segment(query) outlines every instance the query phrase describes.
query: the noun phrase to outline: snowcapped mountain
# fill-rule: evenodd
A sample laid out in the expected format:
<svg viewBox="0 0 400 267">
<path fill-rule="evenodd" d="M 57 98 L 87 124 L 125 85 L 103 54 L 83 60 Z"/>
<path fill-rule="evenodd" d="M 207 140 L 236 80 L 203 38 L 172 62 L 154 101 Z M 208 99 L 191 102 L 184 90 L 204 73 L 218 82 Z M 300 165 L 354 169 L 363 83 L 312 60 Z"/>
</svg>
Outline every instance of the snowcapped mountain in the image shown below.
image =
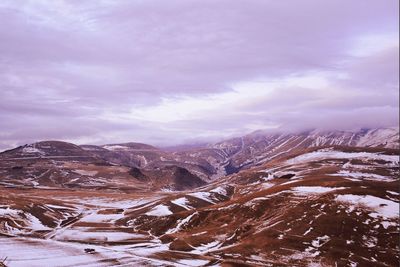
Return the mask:
<svg viewBox="0 0 400 267">
<path fill-rule="evenodd" d="M 399 149 L 399 128 L 383 128 L 381 129 L 374 129 L 354 131 L 325 131 L 315 130 L 298 133 L 274 133 L 272 134 L 259 131 L 242 137 L 229 139 L 215 144 L 210 144 L 206 148 L 202 148 L 175 153 L 175 155 L 194 161 L 202 159 L 208 162 L 212 167 L 209 176 L 213 179 L 264 163 L 274 159 L 284 157 L 286 154 L 314 147 L 344 146 L 349 147 L 382 147 L 392 149 Z"/>
</svg>

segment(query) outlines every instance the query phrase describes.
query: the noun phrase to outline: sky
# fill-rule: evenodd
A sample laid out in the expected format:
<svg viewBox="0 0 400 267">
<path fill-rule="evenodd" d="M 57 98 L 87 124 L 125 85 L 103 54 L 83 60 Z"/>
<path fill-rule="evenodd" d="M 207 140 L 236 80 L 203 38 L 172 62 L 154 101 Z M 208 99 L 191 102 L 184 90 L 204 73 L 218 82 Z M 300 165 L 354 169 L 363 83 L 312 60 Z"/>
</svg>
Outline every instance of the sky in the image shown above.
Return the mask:
<svg viewBox="0 0 400 267">
<path fill-rule="evenodd" d="M 333 130 L 399 126 L 399 0 L 293 0 L 283 1 L 261 0 L 104 0 L 89 1 L 69 0 L 1 0 L 0 5 L 0 150 L 41 140 L 63 140 L 80 144 L 99 144 L 125 142 L 142 142 L 161 146 L 217 140 L 245 134 L 260 129 L 275 131 L 296 131 L 314 128 Z"/>
</svg>

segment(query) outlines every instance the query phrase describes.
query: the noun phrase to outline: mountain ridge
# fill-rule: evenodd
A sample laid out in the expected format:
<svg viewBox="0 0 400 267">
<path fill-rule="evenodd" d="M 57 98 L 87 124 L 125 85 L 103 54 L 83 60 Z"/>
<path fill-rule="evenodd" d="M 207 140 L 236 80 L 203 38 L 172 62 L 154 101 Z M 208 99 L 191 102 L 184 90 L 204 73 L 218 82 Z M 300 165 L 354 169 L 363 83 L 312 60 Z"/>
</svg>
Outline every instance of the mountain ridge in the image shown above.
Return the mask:
<svg viewBox="0 0 400 267">
<path fill-rule="evenodd" d="M 175 166 L 186 169 L 203 180 L 208 181 L 217 179 L 222 176 L 255 166 L 283 156 L 288 153 L 300 151 L 310 147 L 338 146 L 361 147 L 380 147 L 394 149 L 399 149 L 399 128 L 394 126 L 389 128 L 362 129 L 357 131 L 342 131 L 310 130 L 297 133 L 269 133 L 258 131 L 242 136 L 203 146 L 190 147 L 186 150 L 180 148 L 175 151 L 170 149 L 163 149 L 146 144 L 134 142 L 99 145 L 80 145 L 59 141 L 44 141 L 18 147 L 14 149 L 5 151 L 0 153 L 0 159 L 8 156 L 19 157 L 49 157 L 56 156 L 79 157 L 91 158 L 108 162 L 113 164 L 149 170 L 154 170 L 171 166 Z"/>
</svg>

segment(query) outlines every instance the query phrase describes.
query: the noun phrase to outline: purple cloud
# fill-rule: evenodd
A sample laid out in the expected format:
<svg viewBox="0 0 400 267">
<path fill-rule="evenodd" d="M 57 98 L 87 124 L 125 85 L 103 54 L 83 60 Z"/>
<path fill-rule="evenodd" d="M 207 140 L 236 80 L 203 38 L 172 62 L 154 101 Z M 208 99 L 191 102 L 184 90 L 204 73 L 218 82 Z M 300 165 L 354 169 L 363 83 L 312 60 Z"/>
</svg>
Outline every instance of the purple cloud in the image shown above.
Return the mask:
<svg viewBox="0 0 400 267">
<path fill-rule="evenodd" d="M 22 3 L 9 0 L 0 2 L 0 149 L 43 139 L 61 139 L 81 143 L 101 143 L 125 141 L 139 141 L 162 145 L 173 144 L 200 139 L 211 140 L 244 133 L 260 128 L 302 129 L 307 127 L 348 129 L 359 127 L 397 126 L 399 108 L 398 1 L 321 1 L 313 0 L 291 1 L 206 1 L 183 0 L 177 1 L 27 1 Z"/>
</svg>

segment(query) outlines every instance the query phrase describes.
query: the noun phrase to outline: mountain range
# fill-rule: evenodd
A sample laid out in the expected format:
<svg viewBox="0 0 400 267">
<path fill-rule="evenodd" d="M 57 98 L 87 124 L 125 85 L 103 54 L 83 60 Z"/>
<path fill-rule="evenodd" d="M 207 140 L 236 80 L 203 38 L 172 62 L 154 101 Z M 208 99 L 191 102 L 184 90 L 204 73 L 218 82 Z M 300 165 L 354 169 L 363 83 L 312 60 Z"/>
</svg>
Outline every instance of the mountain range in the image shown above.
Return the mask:
<svg viewBox="0 0 400 267">
<path fill-rule="evenodd" d="M 15 159 L 35 160 L 39 158 L 43 161 L 47 160 L 46 168 L 47 172 L 36 181 L 37 177 L 29 176 L 32 182 L 45 185 L 49 183 L 45 178 L 60 171 L 56 166 L 48 170 L 48 165 L 54 164 L 54 159 L 61 159 L 71 162 L 92 162 L 97 165 L 116 165 L 126 167 L 127 172 L 139 181 L 153 181 L 156 189 L 174 190 L 189 189 L 217 179 L 270 161 L 284 157 L 288 154 L 303 151 L 307 148 L 333 146 L 356 147 L 375 147 L 393 149 L 399 149 L 399 128 L 381 128 L 377 129 L 365 129 L 353 132 L 347 131 L 321 131 L 315 130 L 298 133 L 269 133 L 258 131 L 244 136 L 185 150 L 175 150 L 158 148 L 147 144 L 137 143 L 108 144 L 99 146 L 91 145 L 79 145 L 58 141 L 44 141 L 22 146 L 0 153 L 0 160 Z M 74 180 L 76 175 L 70 175 L 67 169 L 59 175 L 65 175 L 62 186 L 76 186 L 70 180 Z M 191 183 L 179 183 L 182 173 L 190 177 Z M 93 179 L 96 175 L 88 176 Z"/>
<path fill-rule="evenodd" d="M 400 260 L 399 233 L 399 128 L 380 128 L 355 131 L 324 131 L 314 130 L 298 133 L 271 133 L 259 131 L 244 136 L 206 145 L 164 149 L 141 143 L 130 143 L 98 145 L 79 145 L 58 141 L 44 141 L 22 146 L 0 153 L 0 257 L 7 257 L 9 266 L 42 266 L 57 262 L 64 266 L 215 266 L 396 266 Z"/>
</svg>

